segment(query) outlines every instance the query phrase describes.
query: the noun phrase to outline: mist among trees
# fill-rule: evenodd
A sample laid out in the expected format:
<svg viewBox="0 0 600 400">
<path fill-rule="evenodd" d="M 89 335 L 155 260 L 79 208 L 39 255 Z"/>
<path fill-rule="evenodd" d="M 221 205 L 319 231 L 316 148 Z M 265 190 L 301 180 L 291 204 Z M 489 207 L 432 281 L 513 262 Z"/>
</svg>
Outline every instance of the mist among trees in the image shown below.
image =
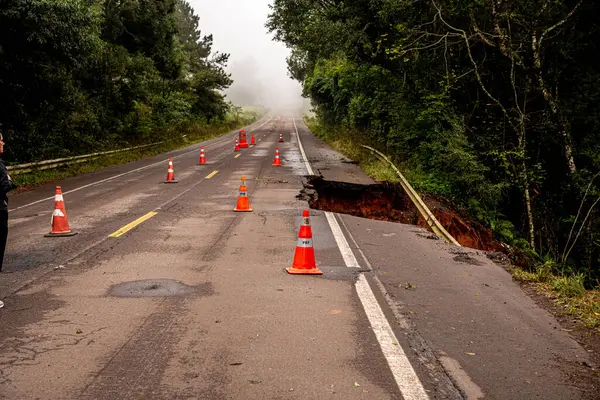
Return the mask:
<svg viewBox="0 0 600 400">
<path fill-rule="evenodd" d="M 493 228 L 499 238 L 530 253 L 536 260 L 559 269 L 583 273 L 589 285 L 597 284 L 600 270 L 600 216 L 597 205 L 600 194 L 600 112 L 596 111 L 600 94 L 600 65 L 594 60 L 600 48 L 600 3 L 594 1 L 498 0 L 475 1 L 437 0 L 414 1 L 396 0 L 357 0 L 352 2 L 333 0 L 275 0 L 268 25 L 275 38 L 293 49 L 288 61 L 290 74 L 303 84 L 304 95 L 311 99 L 320 124 L 332 135 L 346 137 L 354 142 L 374 145 L 392 156 L 402 165 L 420 190 L 443 196 Z"/>
</svg>

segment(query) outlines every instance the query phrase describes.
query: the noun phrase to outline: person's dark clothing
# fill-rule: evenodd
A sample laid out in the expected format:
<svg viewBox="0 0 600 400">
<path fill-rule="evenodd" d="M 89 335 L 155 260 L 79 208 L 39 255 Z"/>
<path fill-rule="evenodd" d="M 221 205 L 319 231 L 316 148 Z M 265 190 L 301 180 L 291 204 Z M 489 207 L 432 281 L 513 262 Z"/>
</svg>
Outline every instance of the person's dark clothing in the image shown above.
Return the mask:
<svg viewBox="0 0 600 400">
<path fill-rule="evenodd" d="M 0 158 L 0 211 L 8 211 L 8 202 L 7 193 L 12 190 L 16 187 L 12 181 L 8 179 L 8 172 L 6 167 Z"/>
<path fill-rule="evenodd" d="M 1 159 L 0 162 L 0 272 L 2 269 L 3 261 L 6 245 L 8 233 L 8 200 L 7 193 L 16 187 L 11 180 L 8 179 L 8 171 Z"/>
<path fill-rule="evenodd" d="M 6 247 L 8 232 L 8 211 L 4 210 L 0 210 L 0 272 L 2 269 L 4 254 Z"/>
</svg>

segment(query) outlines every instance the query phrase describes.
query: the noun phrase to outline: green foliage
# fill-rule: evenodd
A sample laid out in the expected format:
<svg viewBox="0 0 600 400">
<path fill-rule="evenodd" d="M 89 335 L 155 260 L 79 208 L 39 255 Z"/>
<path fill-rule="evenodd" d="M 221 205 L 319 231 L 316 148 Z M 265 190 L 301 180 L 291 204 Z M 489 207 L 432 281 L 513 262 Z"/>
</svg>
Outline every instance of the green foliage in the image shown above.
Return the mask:
<svg viewBox="0 0 600 400">
<path fill-rule="evenodd" d="M 580 297 L 585 294 L 584 279 L 583 274 L 576 274 L 576 275 L 560 277 L 555 279 L 552 283 L 552 288 L 558 292 L 562 295 L 566 297 Z"/>
<path fill-rule="evenodd" d="M 596 290 L 586 290 L 583 286 L 583 277 L 581 274 L 568 277 L 556 276 L 544 268 L 531 272 L 518 268 L 514 268 L 511 272 L 514 278 L 519 281 L 531 284 L 541 293 L 551 295 L 554 299 L 555 305 L 568 314 L 578 317 L 587 328 L 594 329 L 600 327 L 600 291 Z"/>
<path fill-rule="evenodd" d="M 157 137 L 172 138 L 187 124 L 219 124 L 227 118 L 229 106 L 220 92 L 232 83 L 224 69 L 229 55 L 212 51 L 213 36 L 202 36 L 198 26 L 199 18 L 185 0 L 126 0 L 122 1 L 54 0 L 15 0 L 0 2 L 0 129 L 8 144 L 5 158 L 10 164 L 54 158 L 157 141 Z"/>
<path fill-rule="evenodd" d="M 440 195 L 467 209 L 493 229 L 498 238 L 526 251 L 534 259 L 545 253 L 558 262 L 571 263 L 590 280 L 600 277 L 600 213 L 595 202 L 600 196 L 600 184 L 594 183 L 589 191 L 585 191 L 600 165 L 600 115 L 597 111 L 600 66 L 592 57 L 600 48 L 599 2 L 542 2 L 527 0 L 507 2 L 459 1 L 426 1 L 360 0 L 345 2 L 274 0 L 267 26 L 276 38 L 292 48 L 288 63 L 291 76 L 303 84 L 303 95 L 310 98 L 318 122 L 326 127 L 330 142 L 342 138 L 375 147 L 391 156 L 418 190 Z M 570 253 L 563 249 L 574 245 Z M 569 234 L 576 220 L 574 234 Z M 569 260 L 560 259 L 564 252 Z"/>
<path fill-rule="evenodd" d="M 29 173 L 11 175 L 20 190 L 27 190 L 31 187 L 42 183 L 55 181 L 99 170 L 112 165 L 122 164 L 144 158 L 150 157 L 199 142 L 204 141 L 247 125 L 257 120 L 262 114 L 261 110 L 244 110 L 236 116 L 228 115 L 226 121 L 210 125 L 191 123 L 181 127 L 180 135 L 158 145 L 106 155 L 84 163 L 71 164 L 67 166 L 44 170 L 35 170 Z"/>
</svg>

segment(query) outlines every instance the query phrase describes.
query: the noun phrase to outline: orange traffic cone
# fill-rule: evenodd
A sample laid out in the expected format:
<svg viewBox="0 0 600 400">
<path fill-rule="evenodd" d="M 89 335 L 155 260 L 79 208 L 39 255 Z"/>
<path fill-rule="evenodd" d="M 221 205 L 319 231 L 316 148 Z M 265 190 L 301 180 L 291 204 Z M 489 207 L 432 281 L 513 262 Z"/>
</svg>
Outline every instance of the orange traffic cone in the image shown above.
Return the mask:
<svg viewBox="0 0 600 400">
<path fill-rule="evenodd" d="M 257 143 L 255 143 L 255 137 L 253 133 L 251 136 L 251 141 L 250 145 L 253 146 Z"/>
<path fill-rule="evenodd" d="M 272 165 L 275 166 L 282 166 L 280 159 L 279 151 L 277 147 L 273 163 Z"/>
<path fill-rule="evenodd" d="M 284 142 L 282 135 L 282 133 L 281 135 L 280 133 L 279 142 Z"/>
<path fill-rule="evenodd" d="M 201 147 L 200 154 L 200 156 L 199 165 L 203 165 L 206 164 L 206 161 L 204 149 L 205 148 Z"/>
<path fill-rule="evenodd" d="M 246 135 L 246 131 L 242 129 L 243 130 L 240 130 L 239 140 L 239 144 L 240 148 L 248 148 L 249 146 L 247 142 Z"/>
<path fill-rule="evenodd" d="M 55 208 L 52 214 L 51 228 L 51 232 L 45 235 L 47 237 L 60 237 L 73 236 L 78 233 L 70 230 L 63 198 L 61 187 L 57 185 L 56 189 L 55 200 Z"/>
<path fill-rule="evenodd" d="M 235 147 L 234 151 L 236 152 L 240 151 L 240 148 L 238 139 L 237 137 L 235 143 Z"/>
<path fill-rule="evenodd" d="M 304 210 L 303 213 L 302 223 L 298 235 L 297 244 L 292 267 L 285 269 L 290 274 L 299 274 L 322 275 L 322 271 L 317 268 L 313 244 L 309 210 Z"/>
<path fill-rule="evenodd" d="M 242 176 L 241 179 L 241 186 L 240 186 L 238 199 L 236 207 L 235 206 L 234 211 L 241 212 L 249 212 L 253 211 L 249 206 L 249 200 L 247 194 L 247 189 L 245 181 L 245 176 Z"/>
<path fill-rule="evenodd" d="M 174 170 L 172 158 L 173 157 L 169 158 L 168 171 L 167 177 L 165 182 L 163 183 L 175 183 L 179 182 L 175 179 L 174 173 Z"/>
</svg>

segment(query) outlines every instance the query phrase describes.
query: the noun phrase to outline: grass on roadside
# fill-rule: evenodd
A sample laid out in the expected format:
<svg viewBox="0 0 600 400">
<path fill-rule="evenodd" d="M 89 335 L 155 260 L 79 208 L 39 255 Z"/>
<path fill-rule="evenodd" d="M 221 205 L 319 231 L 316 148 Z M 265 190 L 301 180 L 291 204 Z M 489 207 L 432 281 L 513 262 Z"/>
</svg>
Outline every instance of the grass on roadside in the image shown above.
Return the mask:
<svg viewBox="0 0 600 400">
<path fill-rule="evenodd" d="M 600 333 L 600 290 L 586 290 L 584 286 L 584 276 L 581 274 L 559 276 L 555 274 L 546 265 L 540 265 L 532 272 L 516 267 L 511 270 L 513 277 L 518 281 L 529 283 L 535 288 L 537 292 L 553 299 L 554 304 L 562 309 L 566 314 L 577 317 L 586 327 Z"/>
<path fill-rule="evenodd" d="M 86 162 L 72 164 L 53 169 L 39 170 L 11 176 L 19 188 L 17 191 L 27 190 L 39 184 L 56 181 L 70 177 L 97 171 L 110 166 L 123 164 L 141 159 L 146 158 L 187 146 L 222 135 L 240 127 L 248 125 L 258 119 L 258 114 L 250 113 L 245 115 L 237 121 L 232 121 L 216 126 L 193 126 L 185 130 L 185 137 L 178 137 L 164 142 L 156 146 L 149 147 L 102 156 Z"/>
<path fill-rule="evenodd" d="M 305 121 L 310 130 L 318 137 L 323 140 L 332 148 L 350 159 L 358 162 L 362 170 L 369 176 L 375 180 L 382 181 L 399 182 L 400 180 L 398 176 L 391 166 L 387 162 L 382 160 L 370 151 L 353 142 L 352 140 L 340 137 L 335 137 L 313 119 L 306 118 Z"/>
</svg>

